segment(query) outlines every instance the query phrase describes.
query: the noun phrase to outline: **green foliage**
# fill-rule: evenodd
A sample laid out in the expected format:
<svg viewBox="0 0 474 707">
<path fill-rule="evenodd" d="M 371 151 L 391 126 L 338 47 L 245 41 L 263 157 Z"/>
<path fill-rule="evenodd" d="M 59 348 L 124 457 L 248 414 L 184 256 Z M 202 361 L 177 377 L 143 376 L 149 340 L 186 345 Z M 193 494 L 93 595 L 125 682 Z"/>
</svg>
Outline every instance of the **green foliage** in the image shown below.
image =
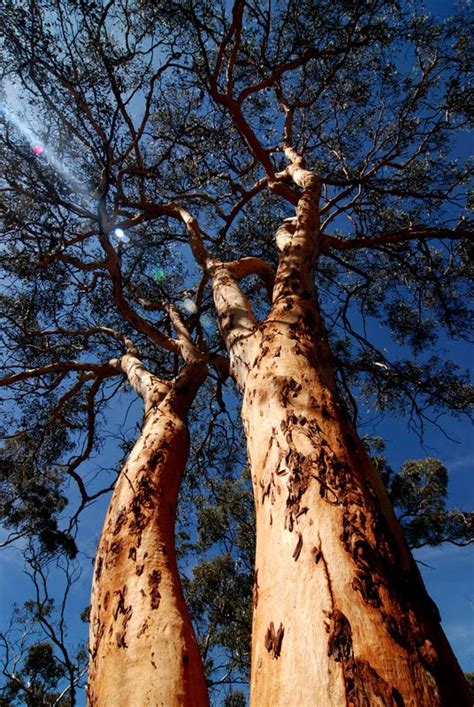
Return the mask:
<svg viewBox="0 0 474 707">
<path fill-rule="evenodd" d="M 0 704 L 4 706 L 24 705 L 28 707 L 37 707 L 41 705 L 68 707 L 72 704 L 67 697 L 61 698 L 60 693 L 57 689 L 59 683 L 65 674 L 64 668 L 57 663 L 52 647 L 49 643 L 35 643 L 30 646 L 20 669 L 10 679 L 2 689 Z"/>
<path fill-rule="evenodd" d="M 24 705 L 35 707 L 39 705 L 57 705 L 61 707 L 73 707 L 76 703 L 77 688 L 81 686 L 88 659 L 87 651 L 80 644 L 74 652 L 66 644 L 67 633 L 64 618 L 70 586 L 77 578 L 69 563 L 62 566 L 65 582 L 64 596 L 57 602 L 49 595 L 48 580 L 51 559 L 47 560 L 31 554 L 28 558 L 28 569 L 35 593 L 35 599 L 26 601 L 23 606 L 14 608 L 9 628 L 0 634 L 0 668 L 3 679 L 0 688 L 0 704 L 10 707 Z M 59 576 L 55 575 L 55 584 L 60 586 Z M 55 585 L 54 589 L 57 594 L 60 587 Z"/>
<path fill-rule="evenodd" d="M 225 698 L 224 703 L 224 707 L 246 707 L 247 702 L 244 694 L 240 691 L 233 691 Z"/>
<path fill-rule="evenodd" d="M 474 513 L 446 508 L 448 492 L 448 471 L 437 459 L 427 458 L 419 461 L 409 460 L 404 463 L 399 474 L 395 474 L 390 470 L 383 475 L 391 500 L 401 523 L 408 545 L 413 549 L 428 545 L 434 546 L 449 542 L 459 545 L 464 545 L 474 542 Z"/>
<path fill-rule="evenodd" d="M 67 450 L 67 438 L 62 429 L 49 427 L 45 429 L 31 430 L 9 439 L 0 451 L 0 488 L 1 492 L 0 511 L 0 520 L 5 528 L 13 528 L 11 541 L 24 537 L 38 537 L 43 550 L 49 553 L 64 552 L 71 558 L 76 555 L 77 549 L 71 533 L 58 529 L 58 518 L 67 505 L 67 499 L 61 490 L 64 482 L 62 473 L 55 468 L 54 461 Z"/>
<path fill-rule="evenodd" d="M 227 478 L 205 500 L 202 496 L 197 500 L 198 514 L 198 526 L 197 541 L 191 549 L 198 562 L 192 571 L 192 576 L 185 579 L 184 586 L 187 602 L 193 617 L 201 648 L 209 684 L 218 686 L 223 681 L 231 683 L 248 680 L 250 661 L 251 606 L 253 578 L 255 531 L 253 500 L 248 473 L 246 471 L 240 479 Z"/>
</svg>

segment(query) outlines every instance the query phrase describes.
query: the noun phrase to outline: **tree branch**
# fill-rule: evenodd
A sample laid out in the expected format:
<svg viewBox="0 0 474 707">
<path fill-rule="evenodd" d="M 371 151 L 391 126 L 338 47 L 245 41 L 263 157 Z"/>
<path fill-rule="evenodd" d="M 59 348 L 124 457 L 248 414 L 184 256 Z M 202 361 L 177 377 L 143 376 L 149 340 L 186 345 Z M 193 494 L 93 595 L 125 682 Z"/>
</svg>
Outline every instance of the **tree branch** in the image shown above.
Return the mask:
<svg viewBox="0 0 474 707">
<path fill-rule="evenodd" d="M 321 235 L 321 252 L 327 252 L 332 249 L 343 250 L 353 250 L 400 243 L 420 239 L 467 239 L 472 240 L 474 236 L 474 231 L 468 229 L 460 225 L 453 229 L 443 228 L 432 228 L 422 225 L 408 227 L 392 233 L 387 233 L 372 237 L 365 237 L 345 239 L 341 239 L 333 236 Z"/>
<path fill-rule="evenodd" d="M 123 286 L 120 265 L 120 261 L 116 252 L 110 241 L 108 234 L 111 226 L 107 219 L 104 197 L 99 200 L 98 210 L 99 224 L 99 238 L 103 249 L 107 255 L 106 266 L 110 274 L 112 282 L 114 298 L 117 307 L 126 320 L 138 331 L 146 335 L 155 343 L 166 350 L 175 353 L 179 353 L 179 348 L 177 342 L 164 334 L 148 321 L 135 312 L 126 299 L 123 292 Z"/>
<path fill-rule="evenodd" d="M 103 377 L 111 377 L 117 375 L 116 369 L 109 364 L 102 364 L 74 361 L 58 362 L 44 366 L 25 370 L 15 374 L 12 374 L 0 379 L 0 387 L 4 387 L 34 377 L 39 377 L 43 375 L 48 375 L 52 373 L 72 371 L 89 372 L 97 376 Z"/>
<path fill-rule="evenodd" d="M 259 276 L 263 282 L 271 302 L 275 278 L 275 274 L 272 267 L 265 261 L 256 257 L 246 257 L 239 260 L 225 263 L 225 266 L 234 278 L 238 281 L 249 275 L 254 274 Z"/>
</svg>

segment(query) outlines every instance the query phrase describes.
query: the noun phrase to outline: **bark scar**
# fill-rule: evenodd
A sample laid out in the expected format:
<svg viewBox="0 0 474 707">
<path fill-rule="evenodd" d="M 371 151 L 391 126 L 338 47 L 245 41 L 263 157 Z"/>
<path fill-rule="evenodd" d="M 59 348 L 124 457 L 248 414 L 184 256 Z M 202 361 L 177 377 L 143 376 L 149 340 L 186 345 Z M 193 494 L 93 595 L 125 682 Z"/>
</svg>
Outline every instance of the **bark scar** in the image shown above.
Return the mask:
<svg viewBox="0 0 474 707">
<path fill-rule="evenodd" d="M 265 647 L 269 653 L 271 653 L 273 658 L 276 659 L 280 656 L 281 652 L 281 648 L 284 635 L 284 628 L 281 622 L 277 632 L 275 629 L 273 622 L 271 622 L 269 626 L 265 635 Z"/>
<path fill-rule="evenodd" d="M 258 578 L 258 567 L 255 571 L 254 583 L 253 588 L 253 604 L 254 608 L 256 608 L 258 604 L 259 589 Z"/>
<path fill-rule="evenodd" d="M 161 572 L 158 570 L 153 570 L 148 576 L 148 584 L 150 588 L 150 597 L 151 609 L 158 609 L 160 604 L 161 596 L 159 589 L 159 585 L 161 581 Z"/>
<path fill-rule="evenodd" d="M 292 556 L 295 561 L 297 561 L 300 555 L 303 544 L 303 538 L 301 532 L 297 531 L 298 539 L 297 543 L 293 552 Z"/>
<path fill-rule="evenodd" d="M 328 656 L 333 658 L 337 662 L 343 662 L 349 660 L 352 655 L 352 632 L 350 624 L 346 616 L 339 609 L 335 609 L 327 615 L 331 620 L 331 625 L 329 628 L 330 635 L 328 641 Z"/>
</svg>

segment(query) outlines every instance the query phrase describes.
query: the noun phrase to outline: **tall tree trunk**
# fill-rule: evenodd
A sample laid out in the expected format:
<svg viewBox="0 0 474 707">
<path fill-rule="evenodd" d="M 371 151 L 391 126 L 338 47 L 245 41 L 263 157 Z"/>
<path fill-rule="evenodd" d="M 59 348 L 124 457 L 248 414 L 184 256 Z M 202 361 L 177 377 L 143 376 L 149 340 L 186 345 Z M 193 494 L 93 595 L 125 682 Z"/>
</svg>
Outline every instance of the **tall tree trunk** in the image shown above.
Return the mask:
<svg viewBox="0 0 474 707">
<path fill-rule="evenodd" d="M 286 325 L 278 315 L 260 327 L 261 343 L 246 381 L 242 411 L 254 488 L 257 524 L 257 536 L 252 647 L 251 705 L 343 705 L 446 706 L 471 704 L 461 671 L 442 632 L 436 607 L 428 597 L 415 564 L 402 539 L 400 530 L 378 476 L 337 398 L 332 384 L 333 374 L 324 351 L 324 339 L 314 307 L 306 306 L 295 324 Z"/>
<path fill-rule="evenodd" d="M 382 482 L 338 399 L 333 362 L 314 292 L 314 269 L 318 255 L 318 180 L 303 168 L 300 161 L 293 164 L 289 172 L 304 191 L 299 201 L 296 219 L 286 222 L 276 235 L 281 252 L 270 313 L 259 325 L 237 281 L 235 264 L 210 263 L 215 302 L 234 377 L 243 393 L 242 417 L 245 429 L 255 498 L 257 534 L 252 643 L 251 704 L 255 707 L 328 705 L 441 707 L 471 705 L 467 684 L 441 628 L 436 607 L 426 593 L 421 576 L 405 544 Z"/>
<path fill-rule="evenodd" d="M 175 555 L 174 525 L 179 487 L 188 454 L 189 442 L 186 415 L 202 376 L 199 367 L 189 367 L 185 375 L 168 384 L 149 374 L 134 356 L 124 356 L 120 364 L 145 400 L 145 419 L 140 436 L 119 476 L 108 511 L 97 553 L 93 583 L 90 637 L 90 671 L 87 702 L 91 707 L 204 706 L 208 704 L 206 685 L 199 651 L 190 618 L 183 597 Z"/>
</svg>

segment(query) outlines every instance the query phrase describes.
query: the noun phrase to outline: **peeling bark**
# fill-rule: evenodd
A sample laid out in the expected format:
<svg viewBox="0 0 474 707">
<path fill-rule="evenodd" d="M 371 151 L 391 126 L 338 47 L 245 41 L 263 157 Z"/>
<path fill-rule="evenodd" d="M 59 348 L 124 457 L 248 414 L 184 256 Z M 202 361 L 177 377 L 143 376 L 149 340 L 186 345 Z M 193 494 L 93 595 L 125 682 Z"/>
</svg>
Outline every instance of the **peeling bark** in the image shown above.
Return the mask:
<svg viewBox="0 0 474 707">
<path fill-rule="evenodd" d="M 278 630 L 276 630 L 272 621 L 267 630 L 265 637 L 265 647 L 270 654 L 271 654 L 274 659 L 278 658 L 281 652 L 281 648 L 284 635 L 284 628 L 281 622 Z"/>
<path fill-rule="evenodd" d="M 174 526 L 178 493 L 189 447 L 186 414 L 203 376 L 202 361 L 186 367 L 173 383 L 162 381 L 151 375 L 136 357 L 127 355 L 117 362 L 128 376 L 131 383 L 145 400 L 145 418 L 141 433 L 117 481 L 105 522 L 96 557 L 92 599 L 90 635 L 90 665 L 88 700 L 90 707 L 172 706 L 183 705 L 202 707 L 209 703 L 199 650 L 182 592 L 175 555 Z"/>
<path fill-rule="evenodd" d="M 470 705 L 462 674 L 441 629 L 438 617 L 402 536 L 377 473 L 338 401 L 322 330 L 317 329 L 318 316 L 313 304 L 300 305 L 300 318 L 288 325 L 272 315 L 259 327 L 260 347 L 245 383 L 242 415 L 246 431 L 255 496 L 257 523 L 256 567 L 258 571 L 258 602 L 254 602 L 252 649 L 251 705 L 379 705 Z M 284 638 L 275 655 L 272 627 L 285 626 Z"/>
<path fill-rule="evenodd" d="M 242 413 L 255 499 L 257 532 L 252 643 L 251 706 L 323 705 L 441 707 L 471 705 L 467 683 L 440 626 L 436 608 L 426 592 L 421 576 L 403 538 L 384 486 L 339 401 L 332 357 L 314 290 L 314 272 L 319 250 L 318 182 L 291 149 L 286 150 L 293 164 L 286 170 L 303 190 L 294 219 L 287 219 L 276 236 L 281 253 L 273 291 L 272 309 L 264 321 L 258 324 L 237 282 L 228 277 L 224 297 L 218 277 L 213 274 L 214 301 L 229 354 L 231 371 L 243 395 Z M 224 324 L 232 309 L 245 314 L 245 326 Z"/>
</svg>

